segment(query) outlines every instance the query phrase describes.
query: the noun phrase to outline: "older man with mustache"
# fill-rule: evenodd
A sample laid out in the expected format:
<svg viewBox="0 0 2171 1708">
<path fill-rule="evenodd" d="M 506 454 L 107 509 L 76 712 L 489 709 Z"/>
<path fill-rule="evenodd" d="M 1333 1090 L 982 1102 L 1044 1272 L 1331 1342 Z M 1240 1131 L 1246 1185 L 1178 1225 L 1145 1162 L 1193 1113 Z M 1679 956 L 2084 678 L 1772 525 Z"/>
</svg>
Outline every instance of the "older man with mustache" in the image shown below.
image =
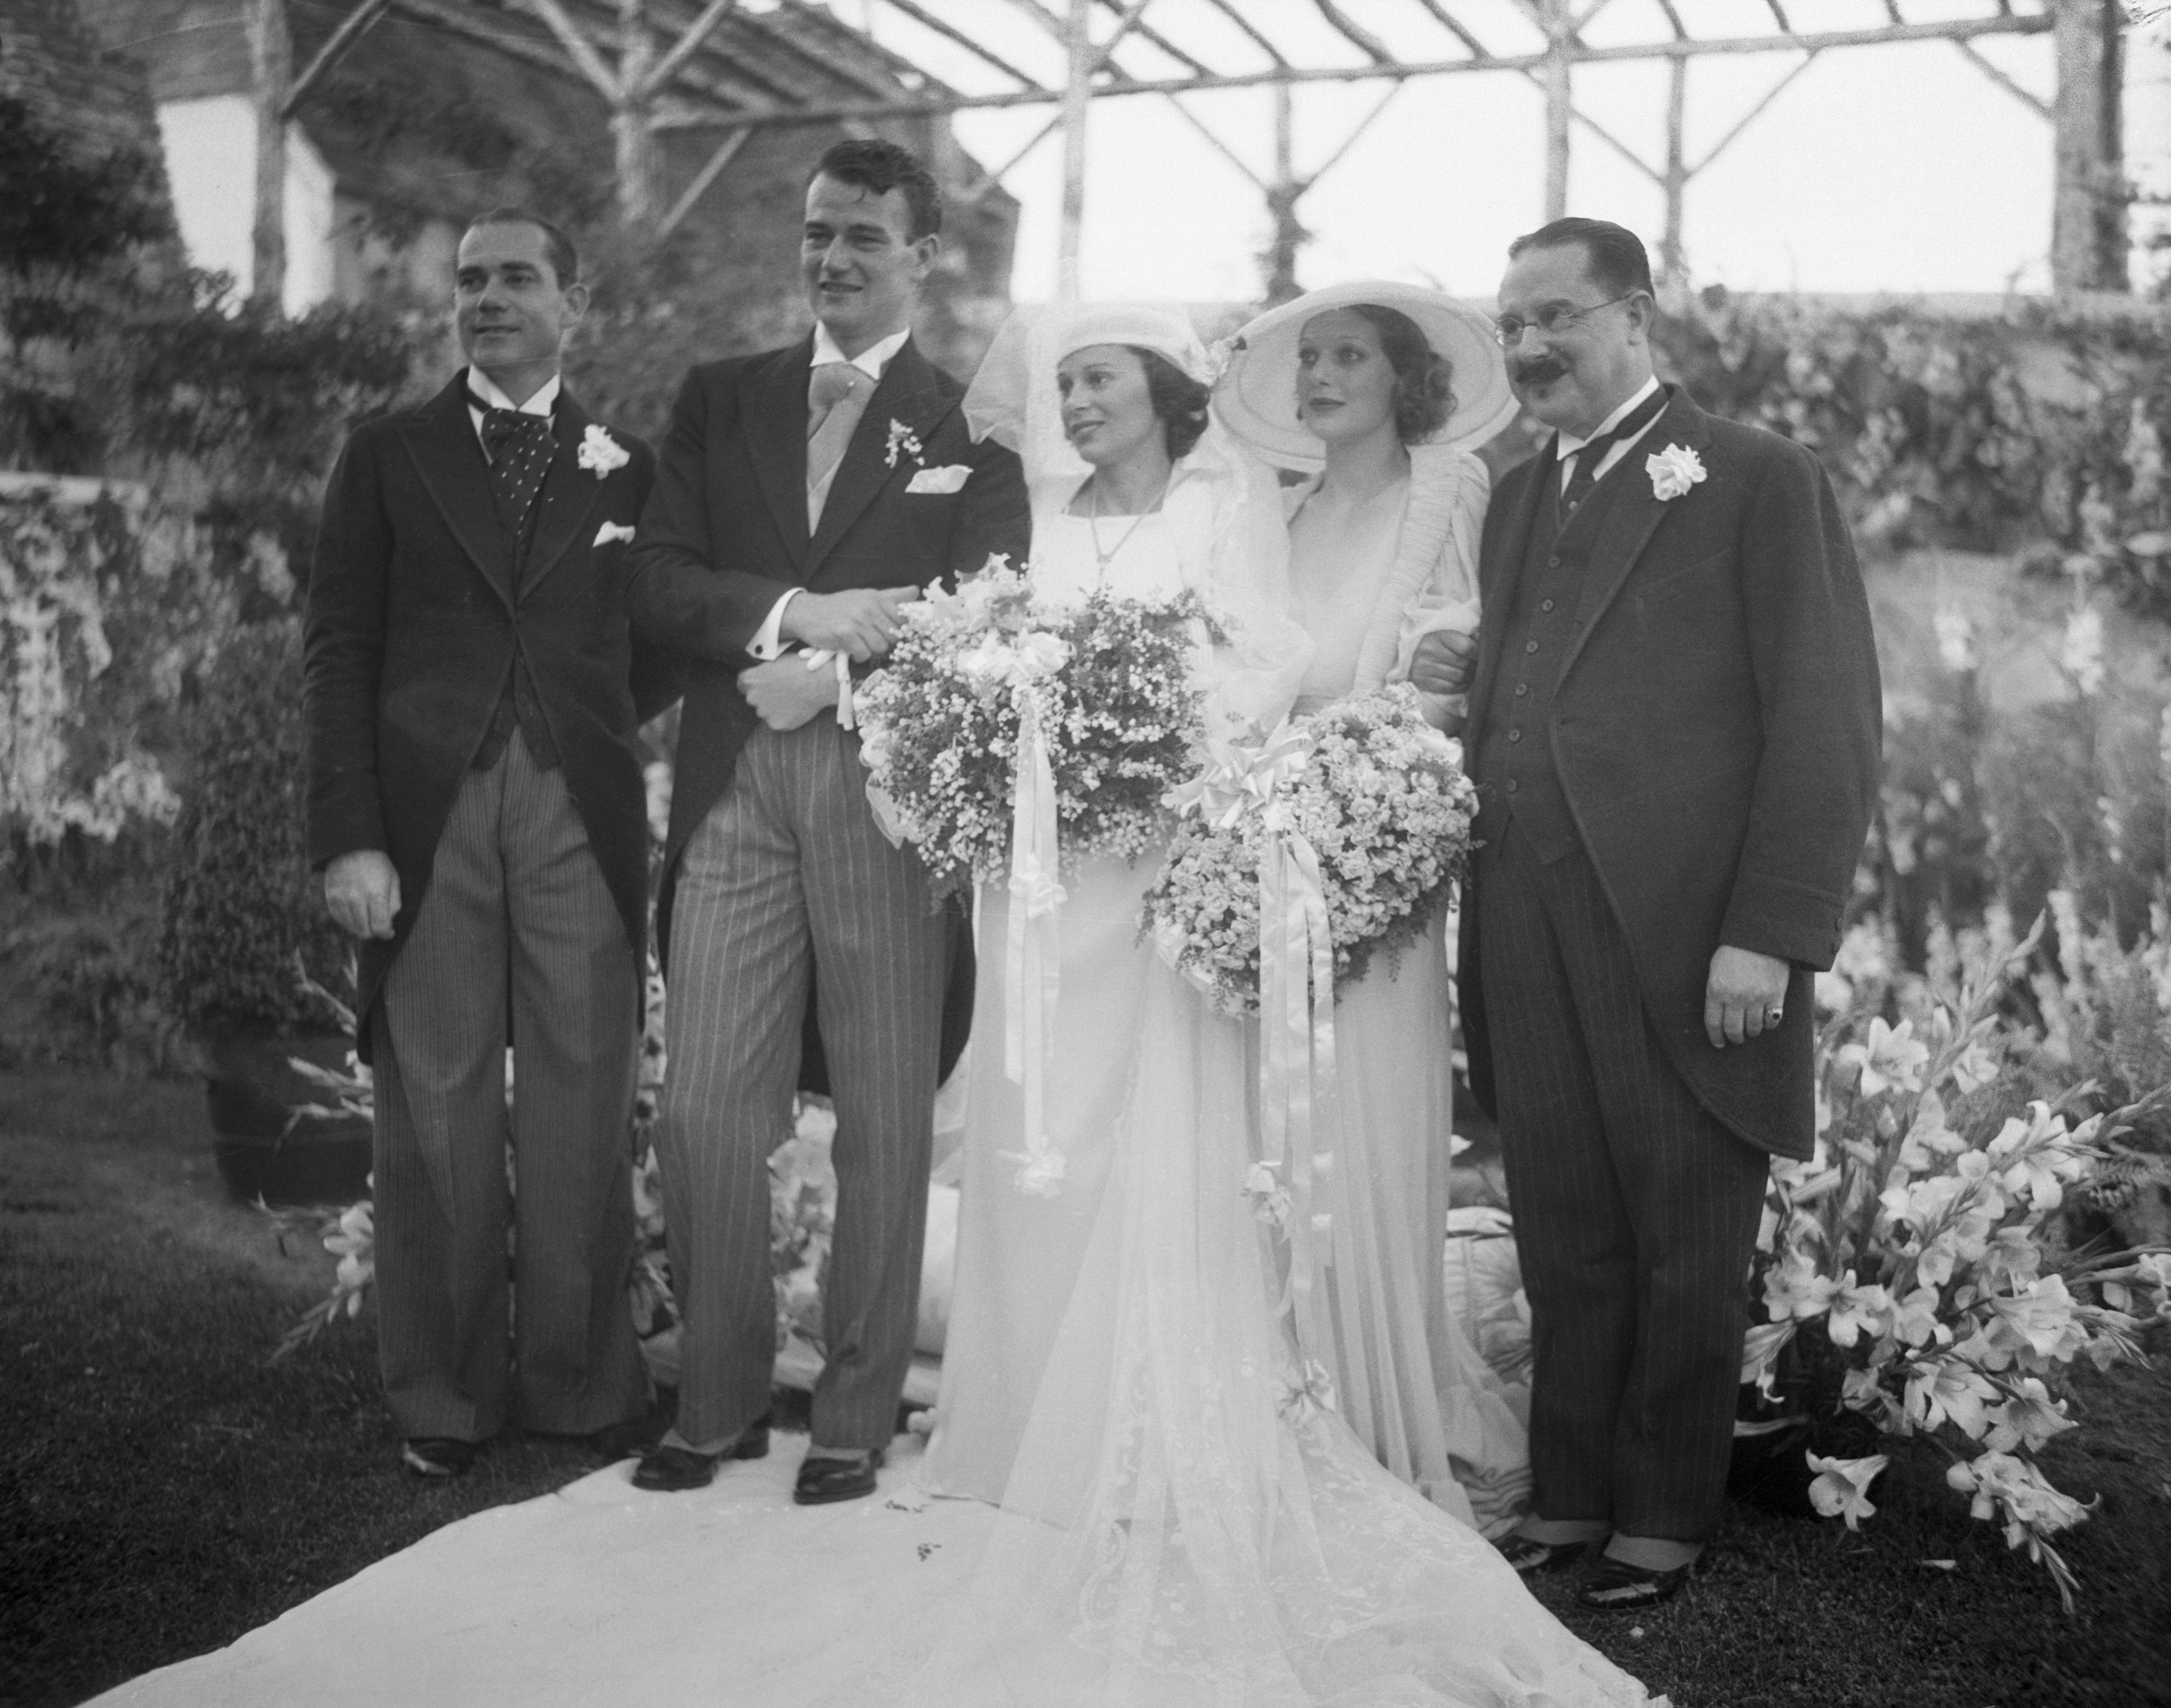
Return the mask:
<svg viewBox="0 0 2171 1708">
<path fill-rule="evenodd" d="M 1604 1542 L 1579 1598 L 1589 1608 L 1635 1609 L 1675 1593 L 1718 1523 L 1748 1307 L 1745 1278 L 1772 1156 L 1808 1157 L 1813 1143 L 1813 972 L 1831 964 L 1879 777 L 1881 698 L 1868 608 L 1849 535 L 1815 455 L 1779 435 L 1712 417 L 1653 373 L 1654 294 L 1643 244 L 1617 224 L 1571 218 L 1512 244 L 1496 322 L 1518 397 L 1554 437 L 1498 484 L 1484 530 L 1479 572 L 1485 618 L 1472 663 L 1444 636 L 1420 654 L 1414 679 L 1430 692 L 1471 689 L 1466 746 L 1481 796 L 1477 853 L 1462 916 L 1460 977 L 1473 1093 L 1498 1118 L 1534 1326 L 1533 1511 L 1504 1550 L 1523 1572 L 1570 1564 Z"/>
</svg>

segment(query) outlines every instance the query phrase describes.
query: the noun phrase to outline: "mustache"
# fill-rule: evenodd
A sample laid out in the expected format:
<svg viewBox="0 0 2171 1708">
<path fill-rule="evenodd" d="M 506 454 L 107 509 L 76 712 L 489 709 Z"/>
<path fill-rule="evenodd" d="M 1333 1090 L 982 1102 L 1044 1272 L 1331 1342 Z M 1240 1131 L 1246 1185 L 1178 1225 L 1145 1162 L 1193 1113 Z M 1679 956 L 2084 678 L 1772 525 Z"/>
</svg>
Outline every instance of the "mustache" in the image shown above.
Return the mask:
<svg viewBox="0 0 2171 1708">
<path fill-rule="evenodd" d="M 1552 357 L 1511 365 L 1510 379 L 1517 384 L 1542 384 L 1559 377 L 1568 371 L 1567 364 Z"/>
</svg>

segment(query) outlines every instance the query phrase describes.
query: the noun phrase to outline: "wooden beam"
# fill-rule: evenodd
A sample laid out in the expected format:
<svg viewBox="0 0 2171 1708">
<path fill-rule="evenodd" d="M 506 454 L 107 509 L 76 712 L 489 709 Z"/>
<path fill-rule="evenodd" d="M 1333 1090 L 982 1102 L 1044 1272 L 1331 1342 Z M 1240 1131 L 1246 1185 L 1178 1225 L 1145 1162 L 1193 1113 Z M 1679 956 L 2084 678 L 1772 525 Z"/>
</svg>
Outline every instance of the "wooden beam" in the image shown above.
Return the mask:
<svg viewBox="0 0 2171 1708">
<path fill-rule="evenodd" d="M 1688 175 L 1692 178 L 1713 164 L 1744 132 L 1774 103 L 1785 89 L 1804 73 L 1818 56 L 1815 51 L 1809 53 L 1774 84 L 1759 99 L 1693 166 L 1688 168 Z"/>
<path fill-rule="evenodd" d="M 1572 66 L 1827 50 L 1926 40 L 1975 40 L 1997 35 L 2031 36 L 2050 32 L 2051 18 L 2041 13 L 1842 30 L 1728 38 L 1671 40 L 1599 47 L 1570 46 L 1566 56 Z M 1540 52 L 1497 57 L 1316 67 L 1289 66 L 1206 77 L 1135 79 L 1095 87 L 1095 98 L 1181 94 L 1271 86 L 1406 79 L 1478 72 L 1542 70 L 1549 56 Z M 814 102 L 759 116 L 764 124 L 828 123 L 842 117 L 898 118 L 1047 105 L 1057 97 L 1051 94 L 1017 91 L 982 94 L 953 94 L 876 102 Z"/>
<path fill-rule="evenodd" d="M 2128 287 L 2125 198 L 2121 138 L 2121 14 L 2115 0 L 2050 0 L 2057 75 L 2054 121 L 2056 167 L 2051 252 L 2053 289 L 2061 293 Z"/>
<path fill-rule="evenodd" d="M 1313 0 L 1314 5 L 1330 26 L 1364 52 L 1377 65 L 1387 65 L 1395 62 L 1395 56 L 1380 38 L 1353 20 L 1333 0 Z"/>
<path fill-rule="evenodd" d="M 1096 57 L 1096 69 L 1114 69 L 1113 56 L 1116 50 L 1139 24 L 1151 0 L 1131 0 L 1129 4 L 1116 8 L 1118 24 L 1108 39 L 1099 46 Z"/>
<path fill-rule="evenodd" d="M 1134 20 L 1136 32 L 1141 39 L 1185 67 L 1195 75 L 1211 75 L 1211 68 L 1148 24 Z M 1124 9 L 1123 0 L 1100 0 L 1104 8 L 1120 16 Z M 1111 61 L 1110 69 L 1116 69 Z"/>
<path fill-rule="evenodd" d="M 301 101 L 361 37 L 388 10 L 391 0 L 362 0 L 340 24 L 291 84 L 280 116 L 289 120 Z"/>
<path fill-rule="evenodd" d="M 999 185 L 1003 178 L 1051 135 L 1060 130 L 1064 115 L 1059 112 L 1037 131 L 1028 142 L 1000 166 L 990 171 L 984 171 L 978 180 L 951 194 L 951 199 L 967 205 L 975 204 Z"/>
<path fill-rule="evenodd" d="M 1272 63 L 1278 67 L 1286 67 L 1290 63 L 1273 40 L 1256 26 L 1231 0 L 1209 0 L 1209 3 L 1265 53 Z M 1425 0 L 1425 3 L 1434 3 L 1434 0 Z"/>
<path fill-rule="evenodd" d="M 1397 82 L 1391 87 L 1350 132 L 1330 156 L 1302 179 L 1302 187 L 1307 191 L 1343 160 L 1386 109 L 1408 85 Z"/>
<path fill-rule="evenodd" d="M 621 93 L 619 77 L 603 61 L 595 45 L 556 0 L 523 0 L 525 3 L 555 35 L 577 70 L 608 100 L 616 104 Z"/>
<path fill-rule="evenodd" d="M 611 124 L 614 148 L 614 178 L 619 223 L 625 231 L 643 241 L 654 238 L 657 147 L 652 124 L 652 76 L 658 60 L 647 12 L 648 0 L 618 0 L 619 30 L 618 72 L 619 92 L 614 99 Z"/>
<path fill-rule="evenodd" d="M 1269 191 L 1269 180 L 1258 174 L 1199 117 L 1185 106 L 1178 97 L 1171 95 L 1167 98 L 1170 104 L 1193 127 L 1262 193 Z"/>
<path fill-rule="evenodd" d="M 1045 88 L 1038 80 L 992 51 L 974 37 L 911 0 L 883 0 L 886 4 L 916 23 L 971 52 L 979 59 L 1027 89 L 1040 89 Z M 1047 91 L 1053 97 L 1055 92 Z"/>
<path fill-rule="evenodd" d="M 2053 106 L 2024 87 L 1969 42 L 1960 40 L 1953 46 L 1990 80 L 2017 99 L 2045 121 L 2053 121 Z"/>
<path fill-rule="evenodd" d="M 1491 56 L 1481 41 L 1438 0 L 1418 0 L 1418 3 L 1438 23 L 1462 43 L 1477 59 L 1484 60 Z"/>
<path fill-rule="evenodd" d="M 1662 282 L 1680 286 L 1686 278 L 1684 232 L 1686 191 L 1690 176 L 1684 155 L 1688 60 L 1675 60 L 1670 63 L 1666 164 L 1662 181 L 1665 203 L 1664 226 L 1660 249 L 1660 275 Z"/>
<path fill-rule="evenodd" d="M 1062 109 L 1064 155 L 1059 235 L 1059 300 L 1076 303 L 1080 294 L 1080 250 L 1086 190 L 1087 132 L 1092 93 L 1091 79 L 1097 62 L 1090 35 L 1091 0 L 1069 0 L 1065 38 L 1067 70 Z"/>
<path fill-rule="evenodd" d="M 252 94 L 255 129 L 250 301 L 275 313 L 281 310 L 287 259 L 284 218 L 287 163 L 285 115 L 292 73 L 292 44 L 284 0 L 248 0 L 244 23 L 250 56 Z"/>
<path fill-rule="evenodd" d="M 668 237 L 677 229 L 705 192 L 754 134 L 754 126 L 742 126 L 731 132 L 719 145 L 657 226 L 657 236 L 660 239 Z"/>
<path fill-rule="evenodd" d="M 736 6 L 737 0 L 711 0 L 701 14 L 688 26 L 643 80 L 641 92 L 648 96 L 658 93 L 707 45 L 713 33 Z"/>
<path fill-rule="evenodd" d="M 1547 223 L 1564 217 L 1567 208 L 1571 153 L 1570 134 L 1573 116 L 1572 67 L 1566 11 L 1568 0 L 1542 0 L 1541 14 L 1549 41 L 1543 60 L 1542 86 L 1544 89 L 1546 142 L 1545 218 Z"/>
</svg>

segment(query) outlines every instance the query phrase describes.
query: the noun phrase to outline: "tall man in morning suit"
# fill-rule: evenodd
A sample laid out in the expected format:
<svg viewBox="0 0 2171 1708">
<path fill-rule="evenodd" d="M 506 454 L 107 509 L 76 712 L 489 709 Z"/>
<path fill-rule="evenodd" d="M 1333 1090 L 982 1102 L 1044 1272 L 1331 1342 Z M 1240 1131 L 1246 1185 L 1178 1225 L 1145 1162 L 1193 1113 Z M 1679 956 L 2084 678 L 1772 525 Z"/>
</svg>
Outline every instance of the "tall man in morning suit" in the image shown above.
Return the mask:
<svg viewBox="0 0 2171 1708">
<path fill-rule="evenodd" d="M 657 1142 L 683 1330 L 677 1427 L 642 1461 L 635 1481 L 659 1490 L 703 1485 L 723 1458 L 765 1453 L 775 1335 L 767 1156 L 787 1132 L 810 984 L 836 1113 L 837 1210 L 823 1305 L 826 1363 L 812 1396 L 812 1444 L 795 1492 L 807 1504 L 871 1492 L 913 1352 L 935 1095 L 946 1026 L 970 1017 L 969 937 L 956 910 L 935 910 L 917 854 L 885 841 L 871 814 L 849 711 L 852 670 L 888 650 L 900 609 L 924 585 L 978 571 L 993 552 L 1023 560 L 1030 528 L 1021 469 L 1010 451 L 972 441 L 959 406 L 963 386 L 928 363 L 909 330 L 919 288 L 939 248 L 940 202 L 932 179 L 909 152 L 885 142 L 844 142 L 824 154 L 807 187 L 800 266 L 817 325 L 812 337 L 781 350 L 694 368 L 682 388 L 636 546 L 630 606 L 637 632 L 689 657 L 659 927 L 667 948 L 667 1072 Z"/>
<path fill-rule="evenodd" d="M 1831 964 L 1878 782 L 1881 720 L 1879 677 L 1865 596 L 1850 539 L 1815 455 L 1783 437 L 1708 416 L 1683 392 L 1654 378 L 1649 340 L 1655 309 L 1643 245 L 1618 225 L 1568 218 L 1517 241 L 1499 294 L 1499 329 L 1518 397 L 1555 436 L 1497 486 L 1482 539 L 1482 622 L 1465 746 L 1481 796 L 1477 851 L 1462 917 L 1460 970 L 1473 1093 L 1498 1118 L 1534 1330 L 1533 1513 L 1504 1548 L 1520 1571 L 1564 1564 L 1605 1543 L 1580 1596 L 1589 1607 L 1632 1609 L 1672 1594 L 1718 1523 L 1748 1308 L 1746 1276 L 1772 1154 L 1806 1157 L 1813 1144 L 1813 972 Z M 1419 685 L 1454 685 L 1445 642 L 1429 649 Z"/>
<path fill-rule="evenodd" d="M 538 1432 L 588 1437 L 607 1453 L 630 1444 L 649 1396 L 625 1292 L 634 1259 L 629 1156 L 646 935 L 647 834 L 637 727 L 670 698 L 658 657 L 632 643 L 624 610 L 624 548 L 653 476 L 647 448 L 591 421 L 559 379 L 561 338 L 587 303 L 572 244 L 533 212 L 500 208 L 470 226 L 457 254 L 456 322 L 469 364 L 431 401 L 362 427 L 351 438 L 330 479 L 308 599 L 306 664 L 311 845 L 334 918 L 361 940 L 358 1048 L 374 1064 L 376 1274 L 380 1365 L 410 1469 L 455 1475 L 509 1419 Z M 507 1221 L 516 1221 L 515 1276 L 507 1290 Z M 517 1069 L 509 1118 L 504 1062 L 510 1043 Z M 507 1137 L 517 1161 L 517 1200 L 508 1197 Z"/>
</svg>

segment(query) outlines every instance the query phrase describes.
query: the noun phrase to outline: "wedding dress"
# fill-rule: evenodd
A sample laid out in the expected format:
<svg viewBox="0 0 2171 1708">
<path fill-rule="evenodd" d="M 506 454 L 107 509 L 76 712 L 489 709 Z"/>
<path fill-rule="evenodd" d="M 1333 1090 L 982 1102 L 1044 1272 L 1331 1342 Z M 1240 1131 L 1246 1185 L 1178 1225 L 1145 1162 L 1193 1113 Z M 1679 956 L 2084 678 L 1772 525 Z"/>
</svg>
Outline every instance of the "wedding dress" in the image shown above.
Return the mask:
<svg viewBox="0 0 2171 1708">
<path fill-rule="evenodd" d="M 1096 1158 L 1097 1204 L 1030 1405 L 985 1551 L 941 1640 L 903 1699 L 919 1708 L 1586 1708 L 1649 1701 L 1643 1688 L 1547 1614 L 1483 1536 L 1384 1470 L 1336 1410 L 1332 1376 L 1291 1342 L 1282 1310 L 1283 1258 L 1245 1190 L 1256 1151 L 1257 1027 L 1216 1014 L 1182 977 L 1155 960 L 1140 972 L 1136 1018 L 1112 1041 L 1061 1035 L 1064 1050 L 1130 1051 L 1129 1064 L 1102 1063 L 1125 1085 L 1119 1114 Z M 1177 551 L 1249 540 L 1252 590 L 1285 580 L 1281 529 L 1256 526 L 1274 489 L 1245 477 L 1220 488 L 1241 502 L 1238 514 L 1166 506 Z M 1289 706 L 1306 648 L 1229 674 L 1217 710 L 1261 715 L 1262 690 Z M 968 1292 L 1007 1289 L 1007 1276 L 962 1270 L 956 1309 L 968 1310 Z M 938 1436 L 966 1425 L 947 1409 L 962 1390 L 946 1385 Z M 1057 532 L 1041 527 L 1035 551 L 1067 557 Z M 980 1189 L 1018 1195 L 1009 1180 Z"/>
<path fill-rule="evenodd" d="M 935 1422 L 920 1479 L 929 1491 L 999 1502 L 1091 1235 L 1129 1079 L 1146 979 L 1155 959 L 1138 932 L 1144 894 L 1158 867 L 1153 855 L 1132 863 L 1088 854 L 1064 861 L 1057 1004 L 1050 1029 L 1058 1045 L 1043 1071 L 1048 1139 L 1065 1157 L 1064 1189 L 1051 1197 L 1022 1193 L 1014 1184 L 1025 1120 L 1023 1088 L 1005 1073 L 1006 988 L 1002 971 L 1012 902 L 1001 884 L 983 886 L 978 918 L 978 967 L 962 1155 L 958 1241 Z M 1096 589 L 1144 602 L 1166 603 L 1184 591 L 1182 565 L 1165 513 L 1102 521 L 1105 536 L 1122 541 L 1103 565 L 1087 518 L 1053 513 L 1036 530 L 1031 578 L 1037 595 L 1056 603 L 1080 603 Z"/>
<path fill-rule="evenodd" d="M 1442 1265 L 1451 1142 L 1450 985 L 1444 919 L 1435 917 L 1423 937 L 1338 991 L 1334 1016 L 1339 1103 L 1335 1160 L 1321 1191 L 1327 1222 L 1321 1254 L 1332 1340 L 1332 1374 L 1343 1417 L 1386 1469 L 1444 1508 L 1496 1535 L 1510 1528 L 1529 1493 L 1525 1391 L 1508 1389 L 1480 1355 L 1446 1303 Z M 1434 628 L 1475 629 L 1477 545 L 1489 482 L 1482 463 L 1466 451 L 1412 447 L 1411 474 L 1357 508 L 1337 535 L 1305 524 L 1316 478 L 1289 492 L 1293 609 L 1315 643 L 1295 708 L 1308 712 L 1345 695 L 1407 678 L 1418 638 Z"/>
</svg>

